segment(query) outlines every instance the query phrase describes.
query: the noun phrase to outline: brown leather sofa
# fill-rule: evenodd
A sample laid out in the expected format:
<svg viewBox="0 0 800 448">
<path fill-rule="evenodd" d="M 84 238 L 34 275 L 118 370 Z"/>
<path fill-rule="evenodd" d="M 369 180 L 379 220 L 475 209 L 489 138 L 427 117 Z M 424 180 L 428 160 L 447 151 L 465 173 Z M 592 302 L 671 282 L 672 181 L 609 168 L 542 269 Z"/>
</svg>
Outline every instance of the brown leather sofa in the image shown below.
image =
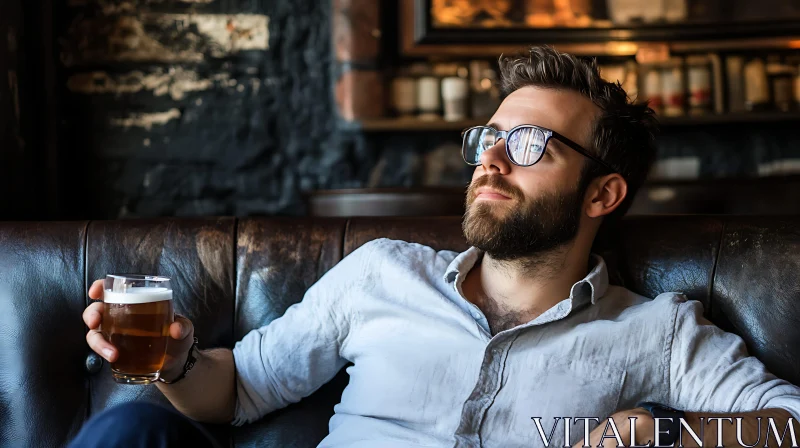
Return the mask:
<svg viewBox="0 0 800 448">
<path fill-rule="evenodd" d="M 209 219 L 49 223 L 0 223 L 0 446 L 51 447 L 64 445 L 90 416 L 116 404 L 135 399 L 167 403 L 155 387 L 115 385 L 106 365 L 87 348 L 81 314 L 87 303 L 87 284 L 109 272 L 158 273 L 172 277 L 177 311 L 193 320 L 202 347 L 231 346 L 246 333 L 282 315 L 288 306 L 302 299 L 305 290 L 340 259 L 368 240 L 384 237 L 414 241 L 441 249 L 464 250 L 459 218 L 393 219 Z M 617 234 L 604 237 L 595 248 L 607 258 L 613 282 L 650 297 L 664 291 L 681 291 L 705 304 L 707 316 L 720 327 L 741 334 L 750 349 L 774 374 L 798 384 L 800 373 L 800 218 L 676 217 L 626 218 Z M 327 423 L 348 379 L 343 371 L 309 398 L 243 428 L 209 427 L 224 446 L 312 447 L 327 434 Z"/>
</svg>

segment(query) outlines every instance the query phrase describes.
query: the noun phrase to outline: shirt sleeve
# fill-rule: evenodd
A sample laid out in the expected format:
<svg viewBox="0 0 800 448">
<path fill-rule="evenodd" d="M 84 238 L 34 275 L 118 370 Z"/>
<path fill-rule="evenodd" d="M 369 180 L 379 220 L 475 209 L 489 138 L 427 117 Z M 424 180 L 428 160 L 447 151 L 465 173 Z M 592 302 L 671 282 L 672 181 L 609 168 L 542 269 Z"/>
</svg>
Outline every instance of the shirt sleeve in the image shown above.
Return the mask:
<svg viewBox="0 0 800 448">
<path fill-rule="evenodd" d="M 771 408 L 779 408 L 787 411 L 800 420 L 800 388 L 772 375 L 758 359 L 748 355 L 744 342 L 739 336 L 723 331 L 704 318 L 702 303 L 681 299 L 677 305 L 670 355 L 670 398 L 674 407 L 688 411 L 715 413 L 736 413 L 756 411 Z"/>
<path fill-rule="evenodd" d="M 354 315 L 352 311 L 352 296 L 363 276 L 368 243 L 346 257 L 330 270 L 306 292 L 302 301 L 289 307 L 283 316 L 258 329 L 253 330 L 234 346 L 233 353 L 237 379 L 237 399 L 235 417 L 232 424 L 238 426 L 255 421 L 275 410 L 296 402 L 311 394 L 331 379 L 347 362 L 341 355 L 341 348 L 350 333 Z"/>
</svg>

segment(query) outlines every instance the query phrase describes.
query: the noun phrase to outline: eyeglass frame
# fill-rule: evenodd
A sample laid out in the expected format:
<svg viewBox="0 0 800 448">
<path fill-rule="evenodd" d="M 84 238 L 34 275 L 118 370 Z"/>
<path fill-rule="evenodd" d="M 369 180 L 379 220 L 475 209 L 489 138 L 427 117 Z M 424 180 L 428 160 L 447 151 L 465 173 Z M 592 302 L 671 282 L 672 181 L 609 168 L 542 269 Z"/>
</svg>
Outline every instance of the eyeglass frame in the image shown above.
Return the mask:
<svg viewBox="0 0 800 448">
<path fill-rule="evenodd" d="M 532 166 L 539 162 L 544 156 L 547 151 L 547 145 L 551 138 L 556 138 L 569 147 L 584 156 L 594 161 L 613 173 L 618 172 L 598 157 L 593 155 L 587 150 L 577 143 L 553 130 L 536 125 L 526 124 L 516 126 L 508 131 L 502 131 L 487 125 L 481 125 L 469 127 L 461 132 L 462 140 L 462 157 L 467 164 L 471 166 L 478 166 L 482 163 L 470 163 L 466 157 L 466 134 L 474 129 L 487 128 L 495 131 L 495 141 L 492 146 L 496 145 L 499 140 L 503 140 L 507 158 L 513 164 L 522 167 L 527 167 Z M 519 164 L 512 158 L 508 144 L 507 136 L 521 128 L 531 128 L 541 131 L 544 137 L 543 151 L 537 160 L 527 165 Z"/>
</svg>

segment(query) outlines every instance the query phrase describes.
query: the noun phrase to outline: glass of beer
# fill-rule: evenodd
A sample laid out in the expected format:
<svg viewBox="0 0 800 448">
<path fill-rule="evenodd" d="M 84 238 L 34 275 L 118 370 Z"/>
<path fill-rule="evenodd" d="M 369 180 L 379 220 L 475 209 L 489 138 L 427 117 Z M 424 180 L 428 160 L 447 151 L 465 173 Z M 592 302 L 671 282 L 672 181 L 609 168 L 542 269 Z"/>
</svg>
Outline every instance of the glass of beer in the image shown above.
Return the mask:
<svg viewBox="0 0 800 448">
<path fill-rule="evenodd" d="M 101 330 L 108 341 L 118 349 L 118 359 L 110 365 L 115 382 L 131 384 L 148 384 L 158 380 L 165 357 L 170 325 L 173 321 L 173 312 L 172 291 L 169 278 L 160 276 L 142 275 L 107 275 L 104 281 L 104 303 Z"/>
</svg>

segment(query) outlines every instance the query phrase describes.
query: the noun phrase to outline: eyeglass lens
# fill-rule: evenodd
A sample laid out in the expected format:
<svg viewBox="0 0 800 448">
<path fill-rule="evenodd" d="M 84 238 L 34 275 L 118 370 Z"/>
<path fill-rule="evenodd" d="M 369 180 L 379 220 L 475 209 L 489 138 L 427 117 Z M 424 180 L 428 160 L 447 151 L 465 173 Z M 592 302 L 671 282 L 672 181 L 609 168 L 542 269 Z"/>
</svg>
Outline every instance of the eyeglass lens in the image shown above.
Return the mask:
<svg viewBox="0 0 800 448">
<path fill-rule="evenodd" d="M 521 127 L 511 132 L 507 137 L 508 155 L 514 163 L 524 166 L 535 164 L 543 156 L 546 140 L 545 134 L 542 130 L 531 127 Z M 463 156 L 466 162 L 472 164 L 480 164 L 480 157 L 482 153 L 496 144 L 497 134 L 494 129 L 487 127 L 479 127 L 468 130 L 464 136 Z"/>
</svg>

